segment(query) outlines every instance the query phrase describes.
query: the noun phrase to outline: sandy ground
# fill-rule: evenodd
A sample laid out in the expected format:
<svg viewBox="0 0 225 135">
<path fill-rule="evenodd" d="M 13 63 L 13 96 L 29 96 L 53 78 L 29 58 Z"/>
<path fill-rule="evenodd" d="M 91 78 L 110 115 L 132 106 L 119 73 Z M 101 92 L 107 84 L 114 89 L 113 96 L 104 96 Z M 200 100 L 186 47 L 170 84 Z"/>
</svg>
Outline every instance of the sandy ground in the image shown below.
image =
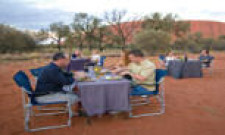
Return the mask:
<svg viewBox="0 0 225 135">
<path fill-rule="evenodd" d="M 204 78 L 185 79 L 177 80 L 170 77 L 166 77 L 166 90 L 165 94 L 166 98 L 166 113 L 160 116 L 136 118 L 134 119 L 125 119 L 119 115 L 117 116 L 112 116 L 108 115 L 100 118 L 96 117 L 92 118 L 92 125 L 87 125 L 84 117 L 74 117 L 72 126 L 68 128 L 50 130 L 32 133 L 28 133 L 24 131 L 23 120 L 23 112 L 21 96 L 21 91 L 15 84 L 12 79 L 12 75 L 19 70 L 24 70 L 28 73 L 28 69 L 37 67 L 46 63 L 38 61 L 31 61 L 1 63 L 0 68 L 0 131 L 0 135 L 18 135 L 29 134 L 40 135 L 38 134 L 49 135 L 53 134 L 56 135 L 68 135 L 72 134 L 79 135 L 101 135 L 105 134 L 110 135 L 151 135 L 149 134 L 158 135 L 225 135 L 225 58 L 225 54 L 217 53 L 216 56 L 214 73 L 211 77 L 208 72 L 205 72 Z M 44 118 L 42 121 L 34 120 L 45 124 L 50 121 L 57 122 L 62 122 L 60 121 L 55 121 L 49 118 Z M 110 59 L 109 62 L 117 62 L 117 59 Z"/>
</svg>

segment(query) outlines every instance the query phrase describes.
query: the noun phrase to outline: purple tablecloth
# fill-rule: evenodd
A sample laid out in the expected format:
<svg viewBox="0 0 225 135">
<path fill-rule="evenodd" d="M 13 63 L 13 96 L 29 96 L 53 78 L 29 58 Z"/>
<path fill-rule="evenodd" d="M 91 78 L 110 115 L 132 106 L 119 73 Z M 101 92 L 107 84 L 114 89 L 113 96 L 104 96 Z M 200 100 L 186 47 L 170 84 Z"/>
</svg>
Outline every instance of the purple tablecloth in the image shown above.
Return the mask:
<svg viewBox="0 0 225 135">
<path fill-rule="evenodd" d="M 102 114 L 108 111 L 130 111 L 129 97 L 130 87 L 130 82 L 126 80 L 121 80 L 119 81 L 110 81 L 90 82 L 80 82 L 78 83 L 78 87 L 80 92 L 80 96 L 82 105 L 86 111 L 89 117 L 90 116 Z"/>
<path fill-rule="evenodd" d="M 172 60 L 174 61 L 170 61 L 168 65 L 168 74 L 173 77 L 178 79 L 179 78 L 191 78 L 202 77 L 202 75 L 201 62 L 198 60 L 189 60 L 186 62 L 178 60 Z"/>
<path fill-rule="evenodd" d="M 77 70 L 75 71 L 80 71 L 84 70 L 84 66 L 86 62 L 87 63 L 91 61 L 88 59 L 73 59 L 75 60 L 71 60 L 67 68 L 67 71 L 72 71 Z"/>
</svg>

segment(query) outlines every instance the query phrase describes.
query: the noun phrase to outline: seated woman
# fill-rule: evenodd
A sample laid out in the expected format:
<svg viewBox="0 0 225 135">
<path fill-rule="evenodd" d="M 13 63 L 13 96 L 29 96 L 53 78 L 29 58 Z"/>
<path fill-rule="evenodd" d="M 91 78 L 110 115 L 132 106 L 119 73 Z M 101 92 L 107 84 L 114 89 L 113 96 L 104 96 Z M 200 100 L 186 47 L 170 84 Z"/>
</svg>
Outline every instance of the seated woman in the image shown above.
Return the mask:
<svg viewBox="0 0 225 135">
<path fill-rule="evenodd" d="M 209 54 L 209 50 L 202 50 L 200 55 L 199 58 L 199 59 L 202 63 L 202 67 L 210 67 L 210 65 L 212 61 L 214 58 L 214 57 Z"/>
</svg>

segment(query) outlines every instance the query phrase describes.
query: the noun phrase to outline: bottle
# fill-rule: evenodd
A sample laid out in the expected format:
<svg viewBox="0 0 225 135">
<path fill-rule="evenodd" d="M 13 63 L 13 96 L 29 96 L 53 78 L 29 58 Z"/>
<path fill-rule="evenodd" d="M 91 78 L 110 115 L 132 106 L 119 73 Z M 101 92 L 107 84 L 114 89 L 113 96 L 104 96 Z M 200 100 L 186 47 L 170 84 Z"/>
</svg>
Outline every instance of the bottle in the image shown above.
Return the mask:
<svg viewBox="0 0 225 135">
<path fill-rule="evenodd" d="M 187 62 L 188 60 L 187 54 L 185 54 L 184 57 L 184 61 Z"/>
<path fill-rule="evenodd" d="M 93 66 L 89 66 L 88 69 L 88 77 L 89 77 L 94 80 L 96 79 L 96 76 L 94 71 Z"/>
</svg>

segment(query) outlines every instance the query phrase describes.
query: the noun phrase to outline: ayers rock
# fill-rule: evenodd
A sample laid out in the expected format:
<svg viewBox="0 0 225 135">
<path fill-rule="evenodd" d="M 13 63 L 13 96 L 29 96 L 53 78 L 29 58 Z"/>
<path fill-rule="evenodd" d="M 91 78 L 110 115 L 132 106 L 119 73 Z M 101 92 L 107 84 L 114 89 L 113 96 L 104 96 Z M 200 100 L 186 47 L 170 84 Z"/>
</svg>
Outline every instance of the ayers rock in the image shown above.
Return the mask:
<svg viewBox="0 0 225 135">
<path fill-rule="evenodd" d="M 198 21 L 188 20 L 189 23 L 190 21 L 190 32 L 192 33 L 201 32 L 203 36 L 203 37 L 208 38 L 217 38 L 221 35 L 225 35 L 225 22 L 221 22 L 207 21 Z"/>
<path fill-rule="evenodd" d="M 225 35 L 225 22 L 206 21 L 204 20 L 182 20 L 185 22 L 189 22 L 190 24 L 190 33 L 193 34 L 197 32 L 201 32 L 203 37 L 206 38 L 210 38 L 217 39 L 219 36 L 224 35 Z M 133 34 L 141 30 L 141 26 L 142 22 L 137 22 L 136 21 L 137 25 L 132 34 L 128 34 L 131 32 L 127 31 L 126 27 L 128 27 L 133 24 L 126 22 L 121 25 L 122 29 L 124 29 L 125 35 L 129 35 L 127 41 L 127 43 L 132 43 L 133 39 Z M 118 34 L 112 26 L 111 27 L 113 33 Z"/>
</svg>

